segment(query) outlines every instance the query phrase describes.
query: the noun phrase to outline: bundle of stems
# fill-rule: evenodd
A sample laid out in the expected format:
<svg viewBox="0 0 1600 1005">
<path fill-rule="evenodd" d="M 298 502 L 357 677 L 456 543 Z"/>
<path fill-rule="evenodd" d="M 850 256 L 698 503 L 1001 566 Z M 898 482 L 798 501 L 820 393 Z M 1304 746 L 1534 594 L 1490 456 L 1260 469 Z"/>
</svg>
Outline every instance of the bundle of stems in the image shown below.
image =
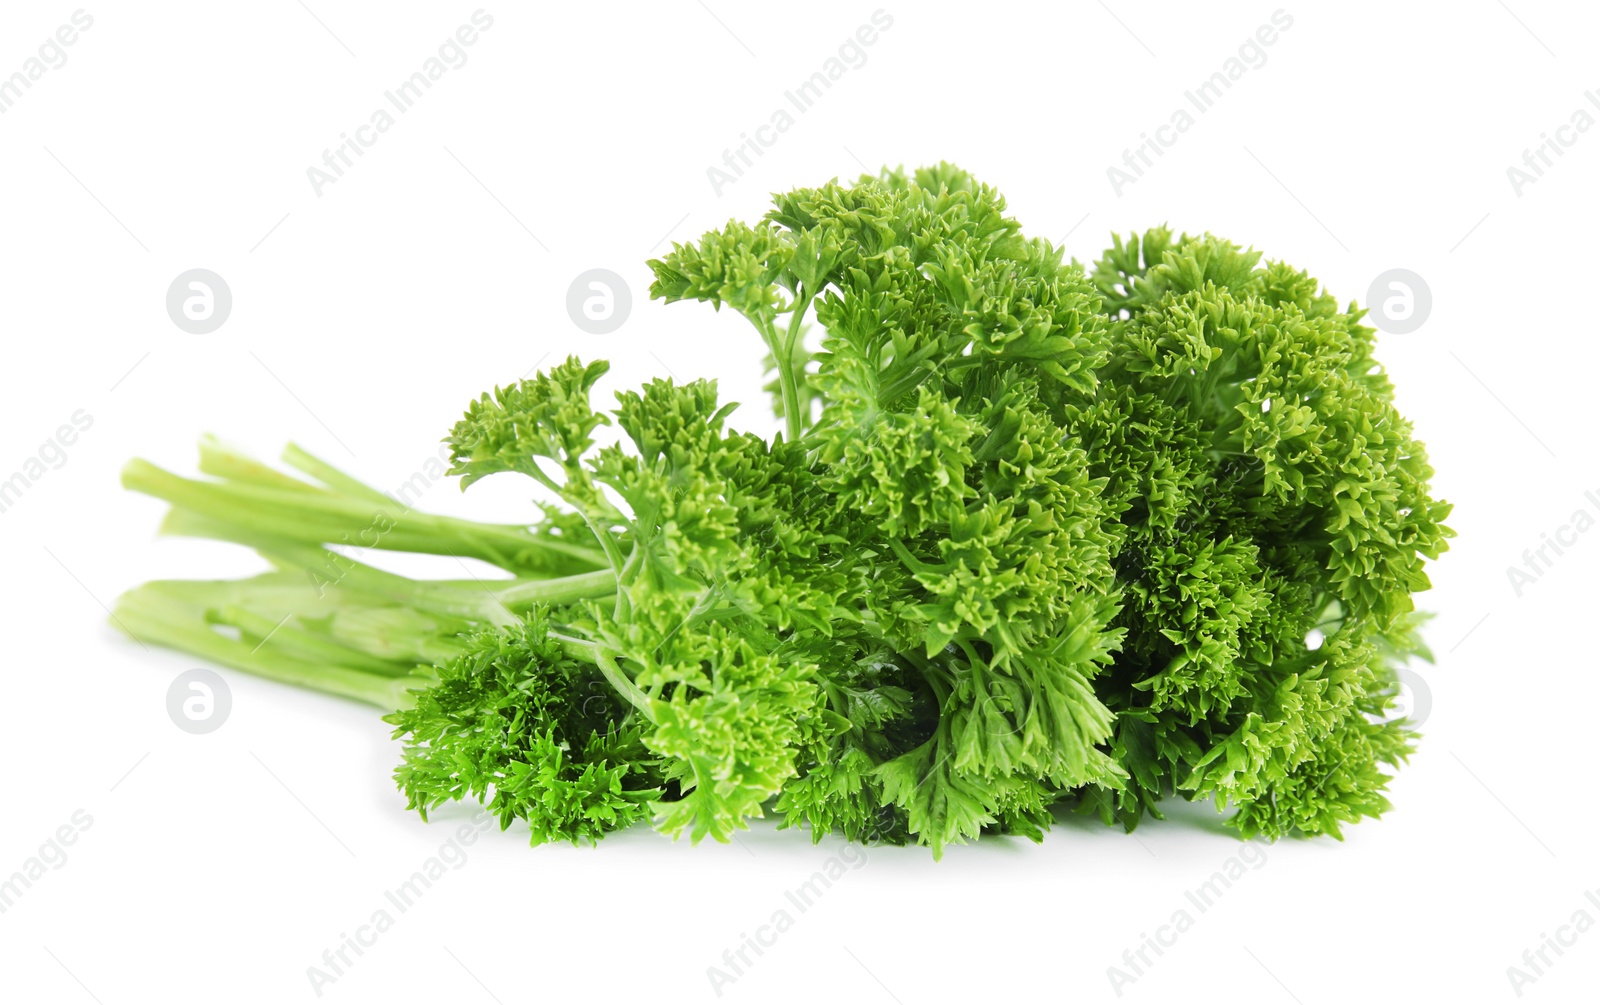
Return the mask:
<svg viewBox="0 0 1600 1005">
<path fill-rule="evenodd" d="M 200 442 L 200 471 L 210 479 L 183 478 L 140 458 L 128 462 L 121 475 L 124 487 L 164 500 L 172 506 L 160 527 L 164 534 L 229 541 L 252 548 L 275 568 L 243 580 L 157 580 L 123 593 L 114 607 L 114 621 L 139 640 L 184 650 L 240 671 L 373 704 L 388 711 L 408 705 L 408 691 L 434 683 L 437 667 L 463 652 L 465 636 L 478 627 L 513 625 L 536 604 L 557 605 L 614 594 L 617 579 L 600 549 L 519 525 L 485 523 L 419 512 L 290 443 L 281 460 L 307 477 L 297 478 L 208 437 Z M 506 578 L 480 579 L 464 561 L 462 579 L 416 579 L 382 570 L 345 552 L 361 548 L 481 560 L 506 571 Z M 564 645 L 579 657 L 593 658 L 593 643 L 564 636 Z"/>
</svg>

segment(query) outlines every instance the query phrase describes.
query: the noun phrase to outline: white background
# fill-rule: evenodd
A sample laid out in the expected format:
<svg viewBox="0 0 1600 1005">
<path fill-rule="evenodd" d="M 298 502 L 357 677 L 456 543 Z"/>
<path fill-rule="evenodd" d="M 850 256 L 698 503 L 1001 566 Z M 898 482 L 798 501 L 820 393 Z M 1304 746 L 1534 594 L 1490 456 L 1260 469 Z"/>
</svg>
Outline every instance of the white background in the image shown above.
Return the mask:
<svg viewBox="0 0 1600 1005">
<path fill-rule="evenodd" d="M 1517 195 L 1505 172 L 1598 89 L 1595 9 L 1533 0 L 1286 5 L 1294 24 L 1144 177 L 1117 195 L 1105 172 L 1266 22 L 1275 4 L 885 4 L 894 24 L 745 176 L 717 195 L 705 172 L 868 21 L 877 3 L 740 4 L 732 1 L 488 6 L 494 27 L 339 181 L 316 194 L 305 172 L 470 19 L 475 4 L 259 0 L 90 6 L 93 26 L 0 117 L 1 479 L 18 470 L 78 408 L 94 425 L 0 520 L 5 575 L 0 875 L 16 869 L 79 808 L 93 817 L 68 856 L 0 917 L 0 965 L 6 1001 L 316 1001 L 306 973 L 442 843 L 465 813 L 422 825 L 387 779 L 398 749 L 372 710 L 231 674 L 232 718 L 206 737 L 179 732 L 164 711 L 167 684 L 195 660 L 135 645 L 108 627 L 103 604 L 148 577 L 245 574 L 258 560 L 221 543 L 154 539 L 160 504 L 118 490 L 117 469 L 135 455 L 190 473 L 196 436 L 208 430 L 270 457 L 290 438 L 385 489 L 417 472 L 470 397 L 572 351 L 614 362 L 602 393 L 662 374 L 717 377 L 746 428 L 775 429 L 762 396 L 759 341 L 736 315 L 648 302 L 645 259 L 730 218 L 758 219 L 770 192 L 889 165 L 952 160 L 1002 189 L 1025 229 L 1091 261 L 1115 228 L 1211 230 L 1308 269 L 1347 301 L 1388 268 L 1414 269 L 1432 287 L 1433 314 L 1414 334 L 1383 336 L 1379 351 L 1431 456 L 1460 538 L 1433 570 L 1431 708 L 1419 754 L 1392 786 L 1394 813 L 1329 840 L 1280 842 L 1121 996 L 1128 1001 L 1514 1001 L 1506 968 L 1573 916 L 1600 882 L 1593 779 L 1597 533 L 1587 534 L 1518 598 L 1505 571 L 1598 494 L 1594 227 L 1600 130 L 1584 133 L 1544 177 Z M 924 849 L 875 848 L 721 995 L 726 1001 L 1117 1001 L 1106 972 L 1241 848 L 1206 807 L 1178 808 L 1131 836 L 1073 819 L 1042 843 L 990 838 L 932 861 Z M 766 823 L 729 846 L 674 844 L 642 828 L 589 848 L 526 848 L 526 831 L 492 832 L 322 996 L 348 1002 L 716 1001 L 706 971 L 841 846 Z M 633 315 L 614 335 L 585 336 L 566 315 L 568 283 L 599 266 L 632 285 Z M 209 336 L 180 332 L 163 309 L 169 282 L 199 266 L 231 284 L 233 315 Z M 0 9 L 0 77 L 19 70 L 76 8 L 29 0 Z M 1574 1001 L 1600 981 L 1600 932 L 1589 931 L 1522 994 L 1529 1000 Z M 495 520 L 528 513 L 521 487 L 493 481 L 465 496 L 441 481 L 423 507 Z"/>
</svg>

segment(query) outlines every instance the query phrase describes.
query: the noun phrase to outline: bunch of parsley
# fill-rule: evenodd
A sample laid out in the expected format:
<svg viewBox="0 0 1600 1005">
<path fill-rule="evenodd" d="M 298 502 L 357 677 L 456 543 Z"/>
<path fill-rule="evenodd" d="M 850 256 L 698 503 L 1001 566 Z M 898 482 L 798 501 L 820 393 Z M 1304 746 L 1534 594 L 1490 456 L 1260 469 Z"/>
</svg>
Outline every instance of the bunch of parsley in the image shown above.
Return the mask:
<svg viewBox="0 0 1600 1005">
<path fill-rule="evenodd" d="M 724 840 L 768 810 L 820 836 L 944 846 L 990 832 L 1040 837 L 1060 808 L 1134 826 L 1166 797 L 1211 798 L 1243 835 L 1323 834 L 1386 809 L 1386 772 L 1411 752 L 1412 730 L 1392 712 L 1400 663 L 1426 653 L 1410 596 L 1429 586 L 1422 564 L 1446 548 L 1448 505 L 1429 497 L 1430 468 L 1372 354 L 1374 333 L 1303 273 L 1212 236 L 1176 237 L 1161 227 L 1116 243 L 1089 272 L 1019 229 L 997 192 L 949 165 L 784 193 L 758 225 L 732 222 L 652 263 L 654 298 L 728 306 L 752 323 L 765 347 L 784 433 L 770 441 L 730 429 L 713 381 L 653 381 L 597 412 L 590 393 L 607 366 L 573 360 L 478 399 L 447 437 L 461 484 L 511 471 L 537 482 L 548 500 L 530 525 L 486 525 L 417 513 L 292 446 L 285 457 L 300 479 L 205 441 L 199 481 L 132 461 L 124 483 L 172 504 L 164 529 L 253 546 L 275 570 L 237 583 L 150 582 L 120 599 L 115 617 L 130 633 L 254 673 L 384 706 L 405 751 L 395 779 L 418 811 L 468 797 L 530 827 L 533 841 L 590 839 L 650 817 L 663 832 Z M 503 580 L 420 581 L 378 570 L 330 544 L 479 558 L 507 571 Z M 597 448 L 595 430 L 614 422 L 622 441 Z"/>
</svg>

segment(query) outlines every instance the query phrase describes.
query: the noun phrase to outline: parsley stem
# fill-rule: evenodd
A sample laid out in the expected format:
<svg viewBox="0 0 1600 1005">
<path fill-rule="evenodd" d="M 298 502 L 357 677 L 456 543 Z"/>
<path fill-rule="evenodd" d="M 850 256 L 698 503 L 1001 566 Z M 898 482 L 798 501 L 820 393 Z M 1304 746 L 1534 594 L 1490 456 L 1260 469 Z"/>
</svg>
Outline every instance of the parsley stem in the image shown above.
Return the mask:
<svg viewBox="0 0 1600 1005">
<path fill-rule="evenodd" d="M 364 702 L 392 711 L 409 704 L 408 690 L 427 686 L 434 681 L 430 672 L 398 675 L 377 673 L 319 659 L 315 662 L 286 652 L 280 647 L 251 642 L 248 637 L 230 638 L 212 629 L 201 610 L 142 588 L 119 597 L 114 617 L 118 625 L 142 643 L 169 646 L 232 668 L 286 684 L 305 687 Z"/>
<path fill-rule="evenodd" d="M 783 398 L 787 435 L 790 442 L 797 442 L 803 433 L 806 417 L 801 411 L 798 379 L 794 367 L 794 349 L 799 337 L 803 321 L 809 302 L 802 286 L 797 285 L 792 313 L 786 334 L 781 344 L 774 346 L 774 356 L 779 370 L 780 388 Z"/>
<path fill-rule="evenodd" d="M 306 545 L 339 543 L 385 550 L 477 557 L 515 573 L 583 571 L 601 565 L 605 558 L 595 550 L 564 541 L 538 537 L 520 526 L 487 524 L 419 513 L 397 502 L 324 490 L 304 482 L 297 488 L 287 484 L 275 485 L 256 479 L 231 477 L 223 481 L 204 481 L 177 476 L 139 458 L 123 467 L 122 486 L 162 499 L 172 505 L 175 512 Z M 224 462 L 214 457 L 210 462 L 214 469 Z"/>
<path fill-rule="evenodd" d="M 556 606 L 583 599 L 591 599 L 606 596 L 616 588 L 616 577 L 608 568 L 592 572 L 551 579 L 535 579 L 521 580 L 493 592 L 500 603 L 514 609 L 538 603 Z"/>
<path fill-rule="evenodd" d="M 649 697 L 625 674 L 617 663 L 614 655 L 608 651 L 601 650 L 597 647 L 595 653 L 595 661 L 602 674 L 616 691 L 642 712 L 647 718 L 651 718 Z"/>
</svg>

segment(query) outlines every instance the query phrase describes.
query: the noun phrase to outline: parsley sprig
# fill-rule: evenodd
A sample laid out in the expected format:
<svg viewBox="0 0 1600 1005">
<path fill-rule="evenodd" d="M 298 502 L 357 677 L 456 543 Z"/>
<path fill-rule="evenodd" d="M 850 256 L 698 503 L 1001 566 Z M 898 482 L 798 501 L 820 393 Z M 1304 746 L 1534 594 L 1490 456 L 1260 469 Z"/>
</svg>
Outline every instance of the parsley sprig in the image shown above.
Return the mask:
<svg viewBox="0 0 1600 1005">
<path fill-rule="evenodd" d="M 529 827 L 532 841 L 588 841 L 650 817 L 664 833 L 725 840 L 766 812 L 821 835 L 946 847 L 991 832 L 1040 838 L 1060 810 L 1078 810 L 1131 829 L 1169 798 L 1212 799 L 1243 835 L 1339 834 L 1342 825 L 1385 811 L 1388 773 L 1412 751 L 1413 728 L 1392 716 L 1400 662 L 1426 653 L 1411 595 L 1429 587 L 1423 564 L 1447 547 L 1449 505 L 1431 498 L 1426 454 L 1399 413 L 1358 306 L 1341 306 L 1308 275 L 1221 239 L 1156 229 L 1121 239 L 1087 270 L 1021 229 L 995 190 L 946 164 L 784 193 L 755 225 L 734 221 L 651 262 L 653 298 L 728 306 L 750 321 L 768 358 L 783 434 L 770 440 L 731 429 L 713 381 L 654 380 L 599 411 L 591 400 L 607 364 L 572 359 L 475 400 L 447 439 L 463 488 L 488 475 L 526 477 L 549 500 L 527 525 L 488 525 L 417 513 L 292 446 L 289 475 L 206 440 L 198 480 L 131 461 L 124 483 L 172 504 L 165 530 L 252 546 L 276 569 L 242 582 L 153 582 L 123 595 L 115 617 L 131 633 L 231 667 L 381 705 L 404 748 L 396 780 L 417 811 L 468 798 Z M 380 570 L 348 553 L 364 547 L 473 558 L 503 569 L 501 580 L 414 580 Z M 623 438 L 597 447 L 595 430 L 614 423 Z"/>
</svg>

